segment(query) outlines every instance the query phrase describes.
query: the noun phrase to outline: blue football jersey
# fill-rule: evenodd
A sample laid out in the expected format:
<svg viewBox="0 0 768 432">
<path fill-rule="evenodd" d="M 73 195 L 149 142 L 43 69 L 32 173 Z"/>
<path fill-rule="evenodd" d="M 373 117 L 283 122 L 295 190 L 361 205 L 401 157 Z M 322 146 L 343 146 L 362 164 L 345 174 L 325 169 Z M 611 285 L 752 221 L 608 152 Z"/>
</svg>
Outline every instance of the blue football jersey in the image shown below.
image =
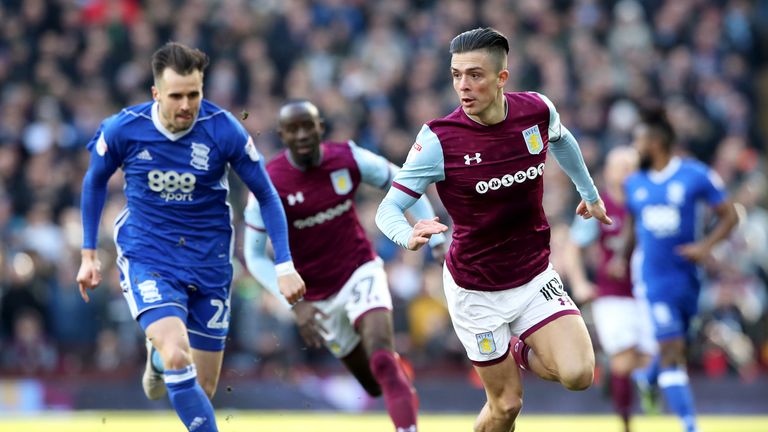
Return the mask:
<svg viewBox="0 0 768 432">
<path fill-rule="evenodd" d="M 169 132 L 160 122 L 156 103 L 151 102 L 127 108 L 104 121 L 96 135 L 88 145 L 92 158 L 90 171 L 109 176 L 119 167 L 124 173 L 127 205 L 115 222 L 115 240 L 121 254 L 130 259 L 197 266 L 214 266 L 230 262 L 234 242 L 230 208 L 228 202 L 228 167 L 232 166 L 252 190 L 256 181 L 266 176 L 263 164 L 251 138 L 239 122 L 228 112 L 203 99 L 196 122 L 190 129 L 176 133 Z M 85 248 L 95 248 L 95 232 L 89 232 L 86 225 Z"/>
<path fill-rule="evenodd" d="M 687 286 L 699 289 L 698 271 L 696 265 L 677 253 L 676 248 L 681 245 L 696 241 L 702 233 L 706 207 L 717 206 L 725 200 L 726 195 L 722 181 L 711 169 L 697 161 L 674 157 L 666 168 L 660 172 L 642 171 L 637 172 L 628 178 L 625 183 L 628 209 L 634 217 L 636 237 L 643 256 L 641 276 L 647 287 L 649 296 L 654 296 L 654 291 L 667 291 Z"/>
</svg>

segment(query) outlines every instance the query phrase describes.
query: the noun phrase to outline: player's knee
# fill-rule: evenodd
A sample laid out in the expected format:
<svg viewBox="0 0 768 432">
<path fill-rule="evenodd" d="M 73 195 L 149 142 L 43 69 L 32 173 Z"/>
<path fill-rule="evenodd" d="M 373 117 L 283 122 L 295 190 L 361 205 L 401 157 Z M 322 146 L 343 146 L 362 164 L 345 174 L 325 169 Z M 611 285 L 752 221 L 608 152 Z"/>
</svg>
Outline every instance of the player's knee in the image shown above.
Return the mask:
<svg viewBox="0 0 768 432">
<path fill-rule="evenodd" d="M 492 413 L 495 417 L 503 418 L 507 422 L 514 421 L 522 410 L 522 398 L 516 395 L 514 396 L 501 398 L 490 403 L 490 406 Z"/>
<path fill-rule="evenodd" d="M 185 368 L 191 364 L 192 364 L 192 358 L 190 352 L 179 347 L 173 346 L 175 347 L 167 347 L 160 352 L 161 357 L 167 370 L 177 370 Z"/>
<path fill-rule="evenodd" d="M 576 391 L 580 391 L 585 390 L 591 386 L 594 378 L 594 363 L 590 364 L 576 365 L 572 367 L 567 367 L 560 371 L 560 380 L 563 386 L 569 390 Z"/>
</svg>

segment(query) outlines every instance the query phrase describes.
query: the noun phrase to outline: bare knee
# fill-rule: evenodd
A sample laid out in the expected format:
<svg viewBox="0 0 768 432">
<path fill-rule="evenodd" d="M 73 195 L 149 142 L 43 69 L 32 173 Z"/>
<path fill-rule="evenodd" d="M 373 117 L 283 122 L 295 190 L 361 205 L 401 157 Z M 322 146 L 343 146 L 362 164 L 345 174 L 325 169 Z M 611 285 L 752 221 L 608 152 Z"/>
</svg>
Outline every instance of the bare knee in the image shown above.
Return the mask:
<svg viewBox="0 0 768 432">
<path fill-rule="evenodd" d="M 189 351 L 179 346 L 171 345 L 169 346 L 165 346 L 160 349 L 160 355 L 162 359 L 166 370 L 179 370 L 185 368 L 191 364 L 192 364 L 192 357 Z"/>
<path fill-rule="evenodd" d="M 522 410 L 522 398 L 518 396 L 506 397 L 489 403 L 491 411 L 493 416 L 502 418 L 506 421 L 514 421 Z"/>
<path fill-rule="evenodd" d="M 594 377 L 594 361 L 590 362 L 586 361 L 579 364 L 575 363 L 575 362 L 559 370 L 560 383 L 567 389 L 573 391 L 584 391 L 592 385 Z"/>
</svg>

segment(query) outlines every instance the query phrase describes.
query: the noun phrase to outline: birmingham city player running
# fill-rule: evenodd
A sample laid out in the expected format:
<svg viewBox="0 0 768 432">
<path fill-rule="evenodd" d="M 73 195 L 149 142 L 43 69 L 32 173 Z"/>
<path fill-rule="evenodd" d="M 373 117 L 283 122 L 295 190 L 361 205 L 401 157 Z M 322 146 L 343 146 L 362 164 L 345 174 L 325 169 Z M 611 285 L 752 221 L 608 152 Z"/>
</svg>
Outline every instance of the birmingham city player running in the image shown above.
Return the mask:
<svg viewBox="0 0 768 432">
<path fill-rule="evenodd" d="M 279 115 L 279 134 L 288 149 L 268 163 L 267 169 L 284 204 L 289 224 L 289 237 L 296 267 L 307 281 L 307 290 L 303 300 L 292 306 L 300 332 L 307 344 L 318 347 L 324 344 L 350 371 L 371 396 L 383 395 L 388 411 L 398 432 L 416 432 L 416 398 L 394 352 L 392 314 L 392 303 L 382 262 L 376 255 L 356 215 L 354 201 L 355 192 L 362 182 L 384 189 L 389 186 L 398 168 L 385 159 L 357 146 L 352 142 L 321 142 L 324 126 L 316 106 L 306 100 L 284 104 Z M 246 210 L 245 217 L 250 229 L 246 230 L 245 253 L 248 268 L 263 285 L 277 295 L 274 277 L 270 277 L 272 263 L 265 255 L 266 236 L 258 202 L 251 200 Z M 430 219 L 435 216 L 425 196 L 411 208 L 415 217 Z M 442 260 L 444 236 L 434 236 L 430 243 Z"/>
<path fill-rule="evenodd" d="M 146 395 L 152 399 L 160 398 L 167 388 L 169 399 L 187 429 L 200 432 L 217 430 L 211 401 L 218 381 L 229 322 L 231 261 L 234 239 L 228 202 L 228 165 L 234 169 L 260 202 L 266 226 L 275 245 L 278 280 L 281 291 L 291 303 L 303 295 L 304 283 L 294 270 L 288 245 L 286 220 L 280 201 L 250 136 L 231 114 L 203 99 L 203 71 L 209 62 L 205 53 L 171 41 L 154 53 L 152 63 L 155 85 L 151 88 L 154 101 L 127 108 L 104 121 L 88 146 L 91 153 L 90 166 L 83 181 L 82 210 L 84 237 L 81 266 L 77 276 L 80 292 L 85 301 L 90 300 L 87 292 L 101 282 L 100 263 L 96 253 L 98 226 L 106 196 L 108 179 L 120 166 L 125 176 L 127 205 L 114 222 L 121 286 L 131 312 L 162 359 L 163 375 L 152 366 L 150 351 L 144 383 Z"/>
<path fill-rule="evenodd" d="M 584 390 L 592 384 L 595 359 L 587 329 L 576 307 L 564 291 L 561 279 L 549 263 L 550 230 L 542 205 L 544 164 L 549 150 L 576 185 L 583 200 L 577 207 L 577 214 L 611 224 L 572 134 L 560 124 L 558 112 L 545 96 L 530 92 L 504 93 L 503 88 L 510 74 L 506 68 L 509 45 L 506 37 L 490 27 L 463 32 L 451 41 L 451 71 L 460 106 L 448 116 L 428 122 L 420 131 L 407 160 L 379 208 L 375 221 L 381 230 L 396 243 L 413 251 L 428 241 L 429 237 L 448 228 L 434 220 L 420 220 L 412 227 L 402 214 L 433 182 L 454 223 L 453 239 L 444 265 L 444 289 L 454 328 L 484 385 L 488 400 L 476 420 L 475 431 L 511 431 L 522 404 L 522 385 L 517 365 L 533 370 L 541 378 L 558 381 L 570 390 Z M 514 345 L 514 360 L 509 357 L 510 344 Z"/>
<path fill-rule="evenodd" d="M 736 209 L 727 198 L 721 179 L 710 169 L 700 162 L 673 156 L 674 131 L 661 110 L 649 110 L 635 130 L 634 145 L 640 155 L 640 171 L 628 178 L 625 184 L 625 194 L 630 215 L 627 222 L 629 238 L 625 255 L 633 248 L 635 234 L 643 257 L 640 275 L 650 307 L 661 356 L 658 383 L 670 408 L 682 421 L 686 432 L 696 431 L 694 405 L 686 370 L 686 336 L 690 321 L 696 313 L 701 282 L 698 273 L 697 264 L 706 258 L 715 244 L 728 236 L 737 221 Z M 707 236 L 700 237 L 703 221 L 702 204 L 714 209 L 719 221 Z"/>
</svg>

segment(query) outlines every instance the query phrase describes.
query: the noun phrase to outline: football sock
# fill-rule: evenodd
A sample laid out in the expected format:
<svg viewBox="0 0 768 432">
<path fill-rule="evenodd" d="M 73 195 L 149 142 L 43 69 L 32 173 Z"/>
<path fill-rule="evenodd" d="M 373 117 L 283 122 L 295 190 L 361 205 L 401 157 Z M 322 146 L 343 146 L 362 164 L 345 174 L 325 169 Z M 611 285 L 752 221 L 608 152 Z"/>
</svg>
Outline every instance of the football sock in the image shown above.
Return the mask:
<svg viewBox="0 0 768 432">
<path fill-rule="evenodd" d="M 611 378 L 611 395 L 615 409 L 622 419 L 625 425 L 627 425 L 629 421 L 632 399 L 632 390 L 630 378 L 627 376 L 620 376 L 612 373 Z"/>
<path fill-rule="evenodd" d="M 674 366 L 662 368 L 658 378 L 658 383 L 663 392 L 666 401 L 671 411 L 679 417 L 683 424 L 686 432 L 696 432 L 696 428 L 693 397 L 690 388 L 687 372 L 682 368 Z"/>
<path fill-rule="evenodd" d="M 196 369 L 193 364 L 183 369 L 177 370 L 165 370 L 164 375 L 164 380 L 166 384 L 169 398 L 172 405 L 189 432 L 218 432 L 212 404 L 196 380 Z"/>
<path fill-rule="evenodd" d="M 152 349 L 151 352 L 152 353 L 151 364 L 154 370 L 161 373 L 164 371 L 164 365 L 159 353 L 156 349 Z"/>
<path fill-rule="evenodd" d="M 417 413 L 410 385 L 407 378 L 397 362 L 393 352 L 383 349 L 373 353 L 370 358 L 369 364 L 372 372 L 382 389 L 386 407 L 395 427 L 397 432 L 416 432 L 416 423 Z"/>
</svg>

